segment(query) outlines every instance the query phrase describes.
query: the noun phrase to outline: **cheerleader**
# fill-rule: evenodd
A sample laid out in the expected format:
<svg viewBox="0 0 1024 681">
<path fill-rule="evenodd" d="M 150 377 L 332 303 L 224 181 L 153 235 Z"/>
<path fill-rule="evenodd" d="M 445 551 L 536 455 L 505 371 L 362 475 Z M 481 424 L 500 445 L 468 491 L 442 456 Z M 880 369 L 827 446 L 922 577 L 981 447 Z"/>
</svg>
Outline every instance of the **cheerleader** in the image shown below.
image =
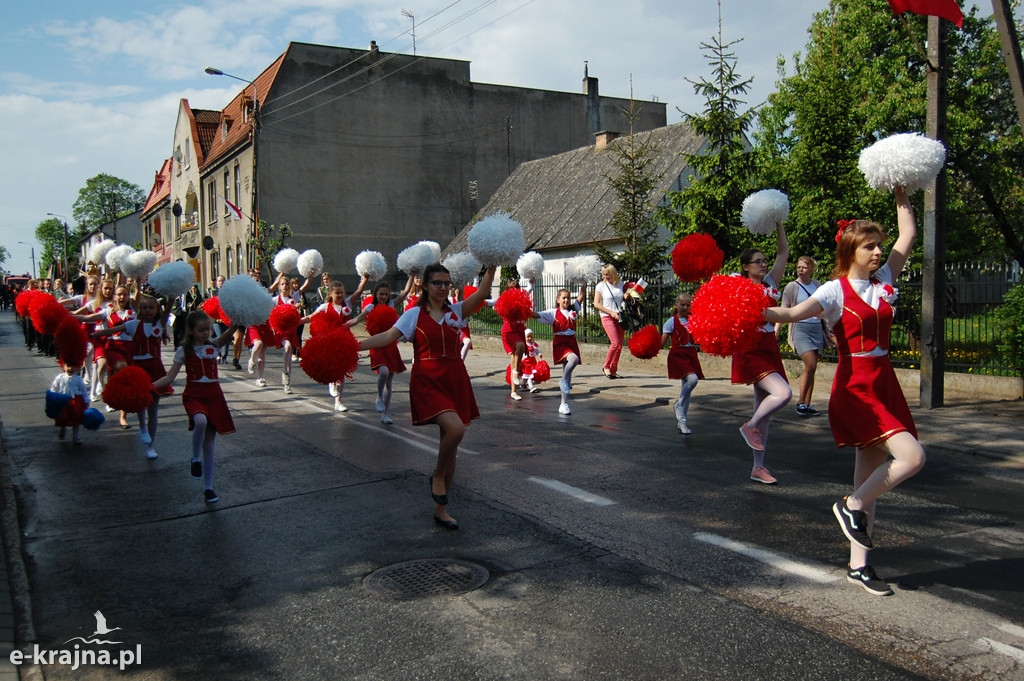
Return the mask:
<svg viewBox="0 0 1024 681">
<path fill-rule="evenodd" d="M 412 270 L 406 284 L 405 290 L 403 291 L 405 304 L 404 311 L 417 308 L 420 299 L 423 292 L 423 278 L 417 270 Z M 400 308 L 396 304 L 396 309 Z"/>
<path fill-rule="evenodd" d="M 382 348 L 400 339 L 413 342 L 414 358 L 409 387 L 411 416 L 414 425 L 436 424 L 441 430 L 437 462 L 430 479 L 431 495 L 435 503 L 433 516 L 436 524 L 450 530 L 458 529 L 458 523 L 446 510 L 456 465 L 458 447 L 471 420 L 480 417 L 466 367 L 458 351 L 458 329 L 466 323 L 463 311 L 475 311 L 480 307 L 493 282 L 495 267 L 486 269 L 480 288 L 461 303 L 450 304 L 447 297 L 452 284 L 448 269 L 435 262 L 424 269 L 423 277 L 426 287 L 418 307 L 405 312 L 391 329 L 375 335 L 361 342 L 361 349 Z"/>
<path fill-rule="evenodd" d="M 380 414 L 381 423 L 388 425 L 393 424 L 393 420 L 390 414 L 390 406 L 393 393 L 392 382 L 395 374 L 404 372 L 406 368 L 397 341 L 385 347 L 370 349 L 369 353 L 371 369 L 377 373 L 377 388 L 376 409 Z M 357 324 L 361 321 L 378 305 L 393 307 L 397 304 L 401 305 L 404 295 L 399 296 L 394 303 L 390 300 L 391 290 L 388 284 L 382 281 L 378 283 L 373 292 L 372 302 L 364 307 L 358 316 L 353 320 L 351 325 Z"/>
<path fill-rule="evenodd" d="M 96 332 L 96 336 L 111 335 L 127 335 L 130 339 L 131 364 L 145 370 L 152 381 L 157 381 L 167 374 L 161 358 L 161 345 L 166 342 L 166 321 L 168 311 L 162 309 L 156 298 L 143 293 L 139 298 L 137 318 L 129 320 L 120 325 Z M 153 400 L 147 408 L 138 412 L 140 432 L 140 440 L 146 447 L 146 457 L 151 460 L 158 457 L 154 447 L 157 430 L 159 401 L 161 396 L 172 394 L 174 389 L 168 387 L 153 390 Z"/>
<path fill-rule="evenodd" d="M 473 348 L 470 325 L 466 324 L 460 331 L 460 342 L 461 344 L 460 355 L 464 363 L 468 357 L 468 353 Z M 479 278 L 475 278 L 472 286 L 464 286 L 461 292 L 461 299 L 458 294 L 453 294 L 452 302 L 458 302 L 459 299 L 463 300 L 474 292 L 479 288 Z"/>
<path fill-rule="evenodd" d="M 51 383 L 49 391 L 71 397 L 70 401 L 53 421 L 58 428 L 58 439 L 65 440 L 68 425 L 72 428 L 72 439 L 74 446 L 79 447 L 83 444 L 79 434 L 84 413 L 90 402 L 90 392 L 79 373 L 82 367 L 65 364 L 61 373 L 57 374 Z"/>
<path fill-rule="evenodd" d="M 297 329 L 285 334 L 277 334 L 268 322 L 255 326 L 250 326 L 247 330 L 246 343 L 251 346 L 248 372 L 256 375 L 257 387 L 266 387 L 266 381 L 264 377 L 267 345 L 283 348 L 283 369 L 281 377 L 284 394 L 294 394 L 290 384 L 293 349 L 298 347 Z M 284 273 L 280 273 L 268 289 L 271 294 L 276 293 L 274 305 L 291 305 L 298 308 L 291 281 Z M 299 294 L 303 293 L 312 280 L 308 276 L 298 290 Z"/>
<path fill-rule="evenodd" d="M 232 365 L 233 369 L 238 370 L 242 369 L 240 362 L 243 347 L 250 347 L 247 342 L 248 336 L 248 328 L 239 326 L 234 326 L 235 332 L 231 342 L 232 350 Z M 256 281 L 262 284 L 260 272 L 259 268 L 249 268 L 248 275 Z"/>
<path fill-rule="evenodd" d="M 667 364 L 668 378 L 672 380 L 681 380 L 680 396 L 674 405 L 677 428 L 681 434 L 688 435 L 693 431 L 687 426 L 687 417 L 692 391 L 704 377 L 697 353 L 697 348 L 690 335 L 688 327 L 688 318 L 693 297 L 688 293 L 682 293 L 676 299 L 674 313 L 665 323 L 662 330 L 662 347 L 670 342 Z"/>
<path fill-rule="evenodd" d="M 60 302 L 74 313 L 84 313 L 91 312 L 88 307 L 90 303 L 98 294 L 100 281 L 98 276 L 88 274 L 84 281 L 83 293 L 71 296 Z M 87 347 L 87 352 L 83 369 L 83 382 L 89 388 L 95 379 L 95 363 L 93 359 L 94 349 L 93 343 L 90 341 Z M 94 325 L 82 323 L 88 337 L 94 329 Z"/>
<path fill-rule="evenodd" d="M 556 296 L 557 308 L 533 314 L 543 323 L 551 325 L 553 329 L 552 356 L 555 363 L 564 365 L 559 385 L 561 400 L 558 412 L 563 415 L 571 415 L 568 399 L 571 389 L 572 373 L 581 361 L 581 355 L 576 336 L 576 326 L 585 296 L 585 287 L 581 287 L 575 301 L 572 301 L 570 291 L 564 288 L 557 291 Z"/>
<path fill-rule="evenodd" d="M 81 307 L 74 311 L 74 315 L 82 322 L 82 318 L 78 315 L 90 316 L 99 313 L 113 305 L 114 283 L 111 279 L 98 280 L 94 292 L 94 297 L 86 301 L 84 299 Z M 90 375 L 91 400 L 99 399 L 106 380 L 106 366 L 105 349 L 102 343 L 91 343 L 92 348 L 90 353 L 92 360 L 89 370 Z M 96 329 L 96 322 L 83 322 L 83 326 L 89 335 Z"/>
<path fill-rule="evenodd" d="M 542 358 L 542 354 L 539 343 L 535 341 L 532 329 L 524 328 L 525 348 L 521 362 L 521 379 L 520 387 L 528 390 L 531 394 L 538 391 L 534 383 L 538 363 Z"/>
<path fill-rule="evenodd" d="M 837 447 L 855 446 L 854 493 L 835 503 L 832 509 L 846 538 L 850 541 L 849 581 L 858 584 L 873 595 L 889 595 L 893 592 L 868 563 L 877 498 L 922 470 L 926 456 L 919 442 L 912 415 L 889 359 L 890 332 L 894 314 L 892 305 L 898 292 L 892 285 L 903 268 L 915 242 L 916 230 L 913 210 L 904 188 L 895 188 L 899 235 L 885 263 L 881 265 L 881 245 L 887 236 L 878 224 L 863 220 L 841 221 L 837 237 L 836 263 L 832 279 L 815 291 L 809 299 L 790 308 L 775 307 L 765 311 L 766 321 L 792 323 L 820 314 L 834 331 L 838 349 L 838 362 L 830 399 L 829 422 Z"/>
<path fill-rule="evenodd" d="M 75 295 L 70 295 L 60 301 L 62 305 L 71 311 L 76 312 L 84 306 L 88 305 L 97 295 L 100 281 L 98 276 L 94 275 L 87 275 L 84 280 L 83 293 Z"/>
<path fill-rule="evenodd" d="M 771 415 L 785 407 L 791 399 L 792 393 L 786 374 L 773 325 L 765 322 L 759 329 L 757 344 L 752 349 L 734 354 L 732 358 L 732 384 L 754 385 L 754 410 L 749 420 L 740 427 L 740 433 L 753 454 L 753 464 L 750 475 L 751 480 L 767 484 L 775 484 L 777 480 L 764 465 L 765 453 Z M 766 298 L 776 304 L 780 295 L 776 283 L 784 273 L 788 256 L 788 241 L 782 223 L 776 225 L 777 243 L 777 253 L 772 268 L 768 271 L 768 261 L 761 251 L 754 249 L 747 249 L 740 254 L 741 272 L 738 276 L 744 276 L 763 286 Z"/>
<path fill-rule="evenodd" d="M 525 321 L 517 320 L 512 320 L 502 317 L 501 337 L 503 348 L 510 360 L 510 398 L 516 402 L 522 399 L 518 392 L 522 369 L 522 359 L 526 350 L 525 330 L 526 326 Z M 507 288 L 520 288 L 519 280 L 513 280 L 508 283 Z M 493 306 L 497 303 L 497 299 L 487 299 L 486 305 Z"/>
<path fill-rule="evenodd" d="M 113 304 L 101 312 L 103 316 L 103 327 L 109 329 L 120 325 L 127 321 L 136 317 L 136 313 L 132 303 L 130 289 L 125 285 L 117 285 L 114 292 Z M 123 332 L 110 334 L 105 343 L 105 349 L 108 377 L 131 364 L 131 337 Z M 120 411 L 120 427 L 126 430 L 131 427 L 127 420 L 127 412 Z M 105 406 L 108 412 L 113 411 L 111 407 Z"/>
<path fill-rule="evenodd" d="M 170 386 L 184 365 L 186 372 L 186 383 L 182 396 L 183 405 L 189 418 L 189 430 L 193 431 L 190 473 L 193 478 L 202 478 L 204 482 L 204 499 L 209 505 L 220 500 L 213 488 L 215 441 L 217 434 L 230 434 L 235 432 L 234 424 L 220 385 L 218 375 L 218 349 L 230 341 L 235 328 L 230 328 L 216 338 L 211 338 L 212 320 L 205 312 L 198 310 L 188 315 L 182 344 L 177 348 L 170 368 L 165 376 L 153 382 L 154 392 Z"/>
<path fill-rule="evenodd" d="M 309 312 L 311 305 L 306 293 L 302 289 L 302 282 L 298 277 L 291 278 L 292 291 L 292 297 L 301 314 L 305 316 Z M 301 355 L 301 348 L 305 325 L 301 323 L 296 330 L 296 337 L 297 341 L 293 346 L 292 351 L 293 359 L 298 359 Z"/>
<path fill-rule="evenodd" d="M 100 308 L 98 312 L 88 315 L 75 315 L 78 320 L 86 323 L 93 322 L 102 323 L 97 329 L 100 333 L 94 332 L 93 337 L 98 339 L 102 336 L 107 336 L 105 342 L 96 343 L 96 355 L 101 355 L 108 377 L 131 364 L 131 336 L 124 332 L 122 324 L 136 316 L 127 286 L 119 285 L 115 287 L 111 305 Z M 120 425 L 123 430 L 131 427 L 127 420 L 127 412 L 120 411 Z M 103 331 L 112 329 L 116 327 L 123 329 L 118 332 L 103 333 Z M 108 404 L 105 411 L 112 412 L 112 408 Z M 102 371 L 98 363 L 97 372 Z M 101 283 L 101 295 L 103 289 Z"/>
<path fill-rule="evenodd" d="M 353 318 L 353 307 L 358 301 L 368 279 L 368 276 L 364 275 L 352 296 L 346 296 L 346 290 L 344 284 L 340 281 L 332 281 L 330 291 L 328 295 L 328 301 L 317 307 L 313 313 L 301 319 L 300 324 L 309 323 L 316 314 L 325 315 L 327 325 L 337 324 L 350 327 L 356 324 L 361 317 Z M 329 394 L 335 399 L 334 410 L 341 412 L 348 411 L 341 401 L 344 385 L 344 380 L 328 384 Z"/>
</svg>

